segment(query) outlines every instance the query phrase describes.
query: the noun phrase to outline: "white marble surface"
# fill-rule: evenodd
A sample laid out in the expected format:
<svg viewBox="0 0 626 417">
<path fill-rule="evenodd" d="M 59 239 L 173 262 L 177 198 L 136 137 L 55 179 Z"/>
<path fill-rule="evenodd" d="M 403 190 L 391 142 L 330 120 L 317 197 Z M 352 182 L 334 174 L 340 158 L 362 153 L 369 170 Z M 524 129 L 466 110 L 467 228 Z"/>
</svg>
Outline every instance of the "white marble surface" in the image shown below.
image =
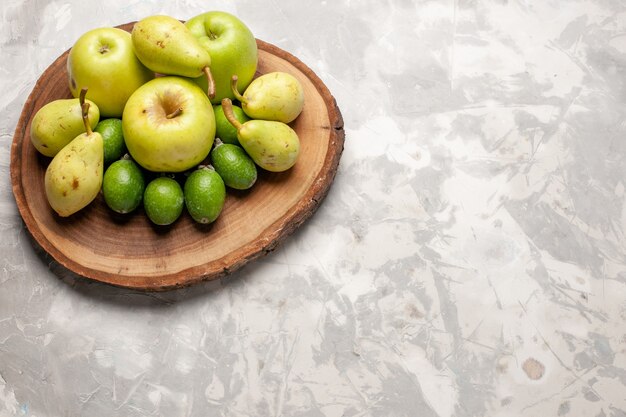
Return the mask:
<svg viewBox="0 0 626 417">
<path fill-rule="evenodd" d="M 626 2 L 617 0 L 483 0 L 291 1 L 109 0 L 101 2 L 72 0 L 3 0 L 0 6 L 0 114 L 0 325 L 0 416 L 334 416 L 626 416 Z M 319 75 L 335 96 L 345 119 L 346 145 L 334 186 L 316 214 L 277 251 L 224 280 L 169 293 L 145 294 L 91 283 L 70 274 L 33 248 L 17 211 L 8 175 L 10 145 L 21 108 L 40 73 L 86 30 L 164 13 L 184 19 L 210 9 L 232 11 L 248 24 L 256 36 L 295 54 Z"/>
</svg>

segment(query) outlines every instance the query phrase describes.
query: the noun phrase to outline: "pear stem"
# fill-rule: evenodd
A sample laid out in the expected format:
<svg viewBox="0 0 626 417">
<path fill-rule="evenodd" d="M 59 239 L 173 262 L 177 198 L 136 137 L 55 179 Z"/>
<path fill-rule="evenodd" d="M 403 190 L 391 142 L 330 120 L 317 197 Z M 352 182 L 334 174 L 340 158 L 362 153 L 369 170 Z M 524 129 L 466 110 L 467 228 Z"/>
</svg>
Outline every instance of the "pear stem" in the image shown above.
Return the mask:
<svg viewBox="0 0 626 417">
<path fill-rule="evenodd" d="M 180 107 L 179 107 L 171 113 L 166 115 L 167 120 L 168 119 L 171 119 L 176 117 L 183 113 L 183 109 Z"/>
<path fill-rule="evenodd" d="M 224 114 L 229 122 L 235 127 L 238 132 L 241 129 L 242 125 L 236 118 L 233 112 L 231 99 L 227 98 L 224 98 L 221 103 Z"/>
<path fill-rule="evenodd" d="M 242 104 L 247 102 L 247 100 L 242 96 L 238 90 L 237 86 L 238 80 L 238 76 L 236 75 L 232 75 L 231 80 L 231 88 L 234 95 L 236 99 L 240 101 Z"/>
<path fill-rule="evenodd" d="M 81 106 L 82 110 L 82 117 L 83 121 L 86 131 L 87 135 L 91 135 L 93 133 L 92 129 L 90 125 L 88 112 L 89 112 L 90 105 L 88 102 L 84 102 Z"/>
<path fill-rule="evenodd" d="M 79 102 L 82 110 L 82 107 L 85 102 L 87 92 L 88 88 L 87 87 L 83 87 L 80 92 L 79 97 Z"/>
<path fill-rule="evenodd" d="M 215 96 L 215 83 L 211 70 L 209 66 L 207 66 L 203 68 L 204 75 L 205 74 L 206 75 L 208 87 L 207 96 L 212 100 Z"/>
</svg>

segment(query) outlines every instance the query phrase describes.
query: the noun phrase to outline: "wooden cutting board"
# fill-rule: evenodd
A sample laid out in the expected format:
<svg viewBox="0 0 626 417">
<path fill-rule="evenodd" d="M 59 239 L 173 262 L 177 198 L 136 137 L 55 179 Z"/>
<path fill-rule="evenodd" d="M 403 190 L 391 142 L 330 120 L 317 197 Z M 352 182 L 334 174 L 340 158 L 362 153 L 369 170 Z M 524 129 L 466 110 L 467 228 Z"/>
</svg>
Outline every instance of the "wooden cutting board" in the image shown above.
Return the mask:
<svg viewBox="0 0 626 417">
<path fill-rule="evenodd" d="M 71 97 L 67 82 L 66 62 L 69 51 L 61 55 L 42 75 L 25 103 L 15 132 L 11 150 L 11 179 L 17 206 L 27 228 L 35 242 L 66 268 L 84 277 L 118 286 L 153 291 L 172 289 L 223 276 L 270 252 L 312 215 L 327 194 L 335 176 L 344 144 L 343 120 L 334 98 L 316 74 L 296 57 L 273 45 L 257 39 L 259 51 L 258 75 L 274 71 L 283 71 L 294 75 L 304 87 L 305 105 L 302 114 L 291 124 L 301 140 L 301 152 L 295 167 L 283 173 L 272 173 L 260 170 L 257 182 L 252 189 L 244 192 L 229 190 L 224 208 L 217 221 L 207 226 L 195 223 L 186 212 L 173 225 L 166 227 L 152 225 L 141 208 L 130 215 L 116 214 L 106 206 L 101 195 L 85 209 L 67 218 L 61 218 L 50 208 L 44 193 L 44 173 L 50 159 L 40 155 L 30 142 L 30 123 L 36 112 L 44 105 L 52 100 Z M 130 31 L 134 23 L 129 23 L 118 27 Z"/>
</svg>

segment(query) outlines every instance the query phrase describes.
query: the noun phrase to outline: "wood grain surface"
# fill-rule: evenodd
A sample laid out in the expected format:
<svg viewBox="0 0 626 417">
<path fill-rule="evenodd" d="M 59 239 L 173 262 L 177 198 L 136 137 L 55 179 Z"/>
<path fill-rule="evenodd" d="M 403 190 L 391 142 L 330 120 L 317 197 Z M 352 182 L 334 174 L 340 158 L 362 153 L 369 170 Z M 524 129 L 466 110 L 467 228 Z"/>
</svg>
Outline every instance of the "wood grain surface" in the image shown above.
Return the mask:
<svg viewBox="0 0 626 417">
<path fill-rule="evenodd" d="M 229 190 L 224 209 L 216 222 L 207 226 L 196 224 L 186 212 L 173 225 L 166 227 L 152 225 L 141 208 L 131 215 L 118 215 L 107 208 L 101 195 L 85 209 L 67 218 L 61 218 L 50 208 L 44 193 L 44 173 L 50 159 L 40 155 L 30 142 L 30 122 L 37 110 L 52 100 L 71 97 L 67 82 L 66 62 L 69 50 L 61 55 L 42 75 L 25 103 L 15 132 L 11 150 L 11 176 L 13 191 L 19 211 L 30 234 L 39 245 L 64 267 L 84 277 L 118 286 L 153 291 L 172 289 L 223 276 L 268 253 L 312 215 L 328 192 L 336 173 L 344 143 L 343 119 L 333 97 L 317 75 L 296 57 L 273 45 L 257 39 L 259 50 L 258 75 L 274 71 L 284 71 L 293 75 L 304 85 L 305 105 L 301 114 L 291 125 L 298 134 L 301 142 L 301 152 L 295 167 L 283 173 L 272 173 L 260 170 L 258 181 L 252 189 L 244 192 Z M 119 27 L 130 31 L 133 22 Z"/>
</svg>

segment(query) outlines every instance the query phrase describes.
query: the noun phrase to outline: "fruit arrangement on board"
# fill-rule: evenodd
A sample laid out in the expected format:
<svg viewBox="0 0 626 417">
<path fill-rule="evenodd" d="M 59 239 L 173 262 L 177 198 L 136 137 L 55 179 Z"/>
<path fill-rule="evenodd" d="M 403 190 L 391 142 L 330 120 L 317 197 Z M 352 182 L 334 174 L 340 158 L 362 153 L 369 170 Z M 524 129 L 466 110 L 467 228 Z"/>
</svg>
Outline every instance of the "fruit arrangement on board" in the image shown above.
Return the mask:
<svg viewBox="0 0 626 417">
<path fill-rule="evenodd" d="M 272 72 L 255 77 L 258 61 L 257 44 L 252 32 L 242 21 L 228 13 L 210 10 L 185 22 L 163 15 L 149 16 L 136 23 L 131 32 L 109 27 L 94 29 L 82 35 L 71 48 L 67 62 L 69 88 L 74 98 L 54 100 L 41 107 L 32 119 L 30 137 L 32 144 L 42 155 L 51 158 L 44 179 L 46 197 L 51 207 L 59 216 L 68 217 L 86 207 L 101 193 L 107 206 L 119 214 L 131 213 L 142 206 L 151 222 L 157 225 L 173 224 L 186 209 L 195 222 L 207 224 L 215 221 L 223 209 L 228 189 L 247 190 L 255 185 L 258 169 L 281 173 L 293 167 L 299 157 L 300 143 L 297 133 L 289 126 L 302 112 L 304 105 L 303 87 L 295 77 L 285 72 Z"/>
</svg>

